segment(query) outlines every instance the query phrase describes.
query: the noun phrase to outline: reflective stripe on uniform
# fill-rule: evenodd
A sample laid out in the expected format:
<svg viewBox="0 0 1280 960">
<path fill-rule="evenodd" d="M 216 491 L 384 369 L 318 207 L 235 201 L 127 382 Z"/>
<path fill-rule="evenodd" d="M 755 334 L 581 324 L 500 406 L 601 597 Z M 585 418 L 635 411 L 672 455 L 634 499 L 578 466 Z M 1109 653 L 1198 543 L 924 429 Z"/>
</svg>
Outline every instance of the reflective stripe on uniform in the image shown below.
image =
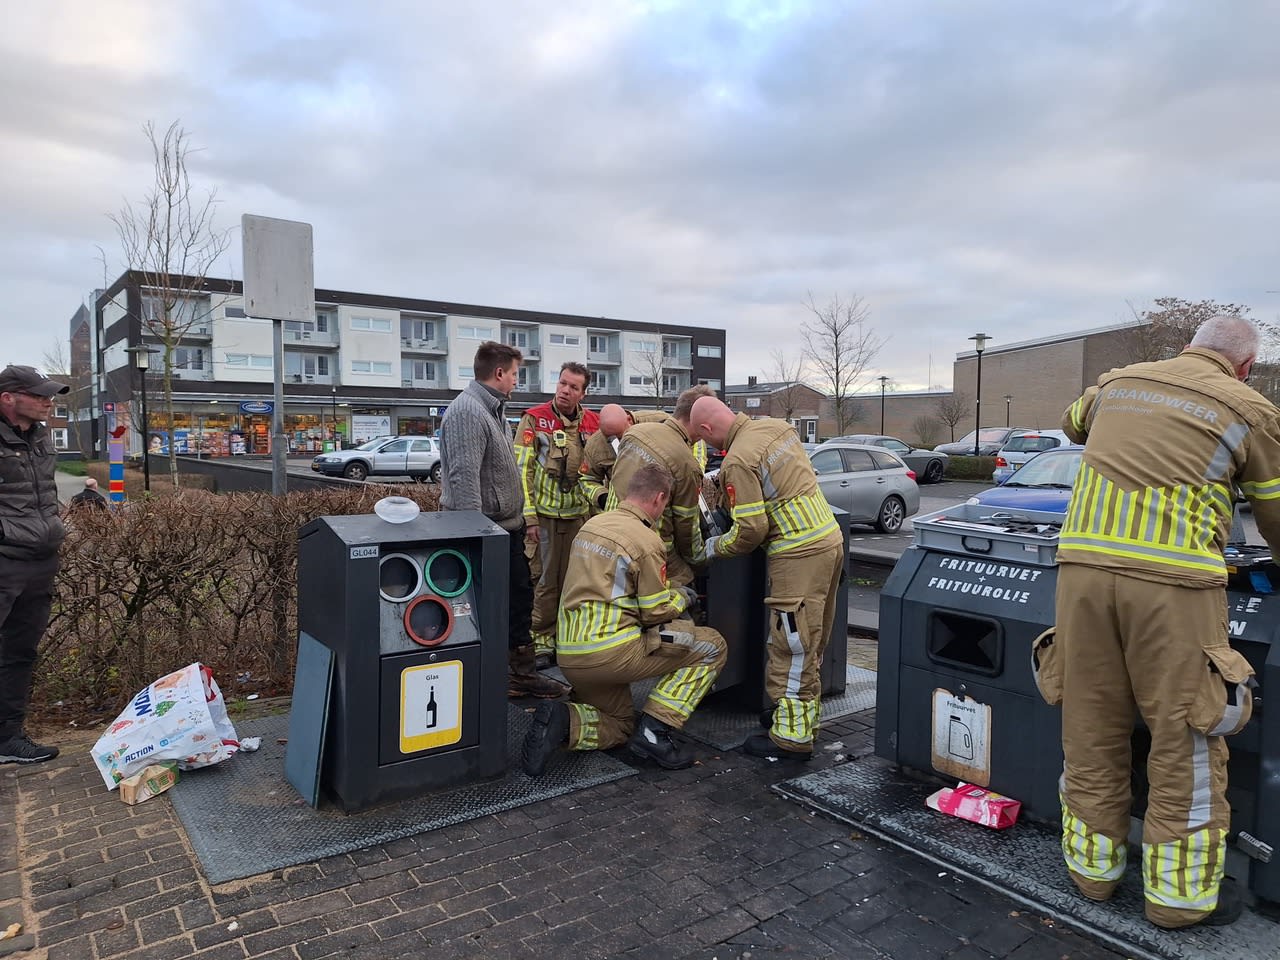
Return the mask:
<svg viewBox="0 0 1280 960">
<path fill-rule="evenodd" d="M 770 528 L 766 548 L 767 555 L 773 556 L 820 540 L 839 528 L 825 496 L 820 493 L 804 495 L 781 501 L 759 501 L 736 504 L 732 510 L 734 525 L 717 543 L 716 553 L 722 555 L 730 552 L 740 529 L 738 521 L 763 514 L 769 518 Z"/>
<path fill-rule="evenodd" d="M 1251 499 L 1264 500 L 1280 499 L 1280 478 L 1276 480 L 1243 482 L 1239 485 L 1242 493 Z"/>
<path fill-rule="evenodd" d="M 1077 432 L 1083 432 L 1084 426 L 1083 412 L 1084 408 L 1085 397 L 1083 396 L 1073 403 L 1070 409 L 1070 418 L 1072 426 Z"/>
<path fill-rule="evenodd" d="M 1127 844 L 1123 841 L 1117 844 L 1107 837 L 1090 830 L 1085 822 L 1074 815 L 1062 798 L 1062 852 L 1068 868 L 1075 873 L 1089 880 L 1100 882 L 1114 882 L 1122 878 L 1127 862 Z"/>
<path fill-rule="evenodd" d="M 522 444 L 515 445 L 515 453 L 525 495 L 525 516 L 535 514 L 560 519 L 575 518 L 587 514 L 590 506 L 582 493 L 576 474 L 570 491 L 561 490 L 558 477 L 553 476 L 548 467 L 549 442 L 543 443 L 544 435 L 540 434 L 535 437 L 536 447 Z M 537 460 L 532 470 L 532 483 L 528 482 L 529 466 L 531 458 Z"/>
<path fill-rule="evenodd" d="M 1158 844 L 1143 844 L 1144 886 L 1147 900 L 1161 906 L 1182 910 L 1207 912 L 1215 908 L 1224 871 L 1223 851 L 1227 833 L 1225 829 L 1206 828 L 1194 832 L 1185 838 Z"/>
<path fill-rule="evenodd" d="M 817 700 L 802 700 L 795 697 L 785 696 L 779 699 L 775 710 L 771 733 L 775 739 L 806 747 L 811 746 L 817 735 L 820 704 Z"/>
<path fill-rule="evenodd" d="M 585 703 L 571 702 L 566 705 L 576 713 L 578 721 L 578 731 L 576 740 L 571 737 L 570 749 L 575 750 L 589 751 L 599 749 L 599 725 L 600 713 L 596 707 Z"/>
<path fill-rule="evenodd" d="M 1225 563 L 1215 546 L 1220 525 L 1230 522 L 1232 503 L 1231 492 L 1224 483 L 1211 483 L 1201 487 L 1143 488 L 1125 491 L 1082 461 L 1059 540 L 1059 551 L 1075 550 L 1133 560 L 1146 561 L 1183 569 L 1204 571 L 1225 576 Z"/>
<path fill-rule="evenodd" d="M 561 607 L 558 624 L 557 656 L 571 656 L 599 652 L 639 638 L 642 633 L 641 627 L 633 622 L 624 627 L 622 621 L 623 611 L 621 603 L 590 600 L 571 610 Z"/>
<path fill-rule="evenodd" d="M 649 696 L 650 701 L 665 707 L 678 715 L 687 719 L 706 694 L 718 674 L 714 666 L 719 657 L 719 648 L 714 644 L 690 635 L 691 639 L 685 645 L 703 655 L 704 662 L 682 668 L 661 678 Z"/>
</svg>

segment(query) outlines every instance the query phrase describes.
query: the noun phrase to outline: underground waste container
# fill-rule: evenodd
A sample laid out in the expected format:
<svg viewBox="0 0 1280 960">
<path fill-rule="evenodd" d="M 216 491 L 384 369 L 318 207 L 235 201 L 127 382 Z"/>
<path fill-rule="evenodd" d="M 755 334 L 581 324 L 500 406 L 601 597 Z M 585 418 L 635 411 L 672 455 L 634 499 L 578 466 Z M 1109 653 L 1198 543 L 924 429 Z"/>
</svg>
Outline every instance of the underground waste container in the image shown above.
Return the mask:
<svg viewBox="0 0 1280 960">
<path fill-rule="evenodd" d="M 477 512 L 429 512 L 402 523 L 390 523 L 375 515 L 321 517 L 303 526 L 298 537 L 298 621 L 300 633 L 332 652 L 333 669 L 319 789 L 347 812 L 505 773 L 507 712 L 508 534 Z"/>
<path fill-rule="evenodd" d="M 881 592 L 875 753 L 906 768 L 982 785 L 1023 802 L 1023 814 L 1056 824 L 1061 814 L 1057 790 L 1063 764 L 1060 711 L 1040 699 L 1031 671 L 1030 653 L 1033 641 L 1055 621 L 1056 551 L 1061 514 L 1022 510 L 993 517 L 990 507 L 965 504 L 914 519 L 915 540 L 898 562 Z M 1252 663 L 1258 683 L 1252 720 L 1241 733 L 1226 740 L 1230 751 L 1228 799 L 1232 809 L 1229 873 L 1249 877 L 1249 888 L 1259 897 L 1280 902 L 1280 854 L 1268 862 L 1253 857 L 1244 868 L 1241 857 L 1280 844 L 1280 710 L 1267 703 L 1269 692 L 1280 689 L 1280 574 L 1266 547 L 1228 546 L 1227 610 L 1230 643 Z M 1149 740 L 1136 714 L 1132 741 L 1134 816 L 1141 819 L 1145 806 L 1145 758 Z"/>
<path fill-rule="evenodd" d="M 769 620 L 764 598 L 768 596 L 767 577 L 767 558 L 763 548 L 758 548 L 747 555 L 713 562 L 698 585 L 705 598 L 707 624 L 723 634 L 728 648 L 726 662 L 712 690 L 722 700 L 729 700 L 749 710 L 763 710 L 773 704 L 765 692 L 765 672 L 768 658 Z M 832 507 L 844 544 L 844 567 L 835 602 L 835 616 L 821 666 L 821 691 L 823 696 L 844 693 L 847 681 L 848 579 L 850 522 L 848 511 Z"/>
</svg>

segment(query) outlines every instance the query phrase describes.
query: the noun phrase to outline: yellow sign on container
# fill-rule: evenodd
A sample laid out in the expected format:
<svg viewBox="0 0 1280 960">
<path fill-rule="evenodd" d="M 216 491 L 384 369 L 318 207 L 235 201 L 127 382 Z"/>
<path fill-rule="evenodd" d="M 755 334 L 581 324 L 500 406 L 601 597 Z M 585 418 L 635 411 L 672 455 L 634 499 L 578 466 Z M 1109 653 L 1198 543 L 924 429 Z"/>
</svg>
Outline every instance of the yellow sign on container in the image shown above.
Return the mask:
<svg viewBox="0 0 1280 960">
<path fill-rule="evenodd" d="M 401 675 L 400 724 L 400 752 L 407 754 L 456 743 L 462 739 L 462 697 L 463 665 L 462 661 L 449 661 L 405 668 Z"/>
</svg>

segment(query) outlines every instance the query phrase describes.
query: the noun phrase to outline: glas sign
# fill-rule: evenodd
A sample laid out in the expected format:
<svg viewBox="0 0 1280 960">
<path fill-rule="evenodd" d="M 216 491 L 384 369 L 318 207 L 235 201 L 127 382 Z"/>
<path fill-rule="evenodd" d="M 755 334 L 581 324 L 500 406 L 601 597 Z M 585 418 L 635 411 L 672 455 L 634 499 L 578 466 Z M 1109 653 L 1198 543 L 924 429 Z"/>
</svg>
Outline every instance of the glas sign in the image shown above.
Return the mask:
<svg viewBox="0 0 1280 960">
<path fill-rule="evenodd" d="M 267 401 L 256 400 L 252 401 L 243 401 L 238 405 L 241 412 L 249 414 L 267 414 L 272 413 L 274 409 L 274 405 L 273 401 Z"/>
</svg>

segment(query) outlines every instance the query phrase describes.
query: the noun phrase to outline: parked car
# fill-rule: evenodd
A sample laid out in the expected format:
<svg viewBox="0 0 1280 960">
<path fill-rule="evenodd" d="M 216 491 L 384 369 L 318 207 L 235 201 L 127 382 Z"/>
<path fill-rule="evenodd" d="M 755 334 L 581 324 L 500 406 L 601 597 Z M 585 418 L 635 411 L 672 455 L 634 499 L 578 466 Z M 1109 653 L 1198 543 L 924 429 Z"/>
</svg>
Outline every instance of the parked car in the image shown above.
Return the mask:
<svg viewBox="0 0 1280 960">
<path fill-rule="evenodd" d="M 996 484 L 1003 483 L 1029 461 L 1044 451 L 1072 444 L 1070 439 L 1062 430 L 1037 430 L 1013 435 L 1005 442 L 1005 446 L 996 454 L 996 465 L 992 478 Z"/>
<path fill-rule="evenodd" d="M 391 436 L 375 438 L 352 449 L 318 455 L 312 461 L 311 470 L 327 475 L 339 475 L 352 480 L 362 480 L 370 476 L 409 476 L 417 482 L 440 482 L 440 451 L 436 439 L 423 436 Z"/>
<path fill-rule="evenodd" d="M 993 456 L 1002 448 L 1009 437 L 1018 433 L 1033 432 L 1032 428 L 1024 427 L 1014 428 L 983 428 L 978 435 L 978 454 L 984 456 Z M 944 453 L 951 455 L 973 455 L 975 447 L 975 432 L 971 431 L 958 441 L 941 444 L 935 448 L 935 452 Z"/>
<path fill-rule="evenodd" d="M 981 492 L 968 500 L 969 504 L 1015 510 L 1022 509 L 1040 510 L 1065 514 L 1074 482 L 1080 468 L 1084 447 L 1079 445 L 1067 445 L 1042 452 L 1031 460 L 1003 484 Z"/>
<path fill-rule="evenodd" d="M 898 438 L 884 435 L 850 435 L 834 438 L 839 441 L 880 447 L 893 453 L 915 472 L 919 483 L 935 483 L 941 481 L 949 458 L 948 454 L 922 448 L 915 448 Z"/>
<path fill-rule="evenodd" d="M 914 472 L 893 454 L 881 448 L 835 440 L 822 443 L 810 456 L 822 492 L 831 504 L 849 512 L 852 522 L 873 524 L 882 533 L 894 533 L 901 529 L 904 520 L 918 512 L 920 496 Z"/>
</svg>

